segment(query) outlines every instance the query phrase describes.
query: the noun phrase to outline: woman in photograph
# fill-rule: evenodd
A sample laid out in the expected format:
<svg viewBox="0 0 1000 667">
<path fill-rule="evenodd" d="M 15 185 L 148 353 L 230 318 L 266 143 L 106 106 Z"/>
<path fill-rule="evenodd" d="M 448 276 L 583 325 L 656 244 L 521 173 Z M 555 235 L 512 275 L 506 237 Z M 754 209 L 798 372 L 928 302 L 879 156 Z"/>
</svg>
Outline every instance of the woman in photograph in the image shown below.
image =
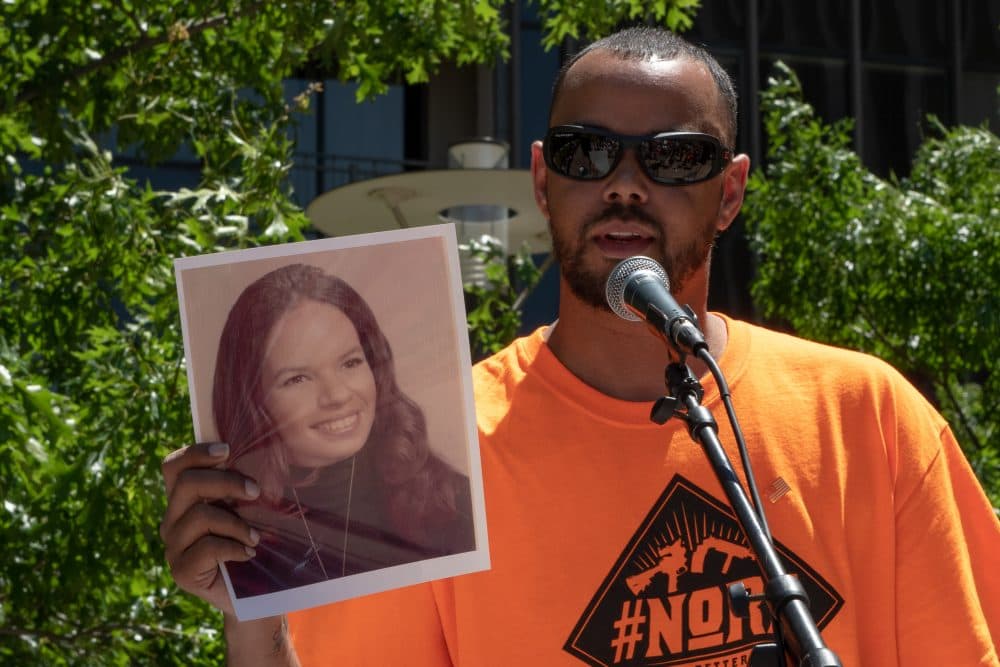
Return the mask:
<svg viewBox="0 0 1000 667">
<path fill-rule="evenodd" d="M 298 264 L 273 270 L 247 287 L 232 307 L 220 339 L 213 386 L 213 411 L 220 439 L 230 444 L 232 466 L 257 481 L 262 493 L 256 502 L 238 504 L 235 510 L 261 534 L 255 557 L 248 561 L 226 564 L 237 597 L 246 597 L 434 557 L 474 550 L 475 544 L 468 479 L 430 452 L 424 413 L 397 385 L 391 349 L 369 306 L 349 284 L 315 267 Z"/>
</svg>

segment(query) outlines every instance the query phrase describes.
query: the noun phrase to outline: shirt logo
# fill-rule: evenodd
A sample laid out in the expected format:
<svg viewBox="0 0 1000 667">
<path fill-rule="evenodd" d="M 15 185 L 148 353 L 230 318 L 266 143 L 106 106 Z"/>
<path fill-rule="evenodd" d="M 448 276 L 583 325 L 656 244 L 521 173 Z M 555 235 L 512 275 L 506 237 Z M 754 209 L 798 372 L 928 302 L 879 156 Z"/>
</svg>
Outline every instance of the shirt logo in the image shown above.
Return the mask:
<svg viewBox="0 0 1000 667">
<path fill-rule="evenodd" d="M 593 667 L 744 664 L 752 645 L 772 640 L 770 617 L 759 603 L 752 603 L 749 618 L 740 618 L 732 612 L 727 585 L 742 580 L 753 594 L 763 592 L 761 571 L 734 515 L 729 507 L 677 474 L 637 530 L 588 605 L 563 649 Z M 843 606 L 843 598 L 817 573 L 776 540 L 775 547 L 789 572 L 799 577 L 811 600 L 810 609 L 821 631 Z"/>
</svg>

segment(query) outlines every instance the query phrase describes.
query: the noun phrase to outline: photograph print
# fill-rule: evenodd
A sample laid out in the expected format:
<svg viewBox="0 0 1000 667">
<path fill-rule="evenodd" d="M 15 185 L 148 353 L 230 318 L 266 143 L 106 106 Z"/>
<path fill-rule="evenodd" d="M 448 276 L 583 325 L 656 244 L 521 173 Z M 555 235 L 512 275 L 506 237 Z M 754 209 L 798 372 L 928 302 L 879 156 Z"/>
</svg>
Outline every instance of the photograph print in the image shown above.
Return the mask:
<svg viewBox="0 0 1000 667">
<path fill-rule="evenodd" d="M 471 365 L 454 226 L 440 225 L 182 258 L 175 262 L 196 440 L 229 443 L 227 466 L 256 481 L 261 493 L 256 499 L 226 505 L 259 532 L 260 540 L 250 561 L 223 563 L 223 573 L 238 619 L 252 619 L 489 568 L 478 442 L 471 388 Z"/>
</svg>

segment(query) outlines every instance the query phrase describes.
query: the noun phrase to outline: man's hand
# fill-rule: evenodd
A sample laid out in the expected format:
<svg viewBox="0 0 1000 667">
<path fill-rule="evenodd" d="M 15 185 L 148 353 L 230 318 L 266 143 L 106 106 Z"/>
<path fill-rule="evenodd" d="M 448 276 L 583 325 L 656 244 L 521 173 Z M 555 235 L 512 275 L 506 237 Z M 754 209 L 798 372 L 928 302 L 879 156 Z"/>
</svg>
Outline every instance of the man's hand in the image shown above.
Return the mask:
<svg viewBox="0 0 1000 667">
<path fill-rule="evenodd" d="M 174 451 L 164 459 L 162 466 L 168 500 L 166 511 L 160 526 L 160 534 L 165 544 L 166 558 L 175 580 L 182 589 L 207 601 L 224 612 L 228 664 L 235 667 L 244 665 L 286 667 L 295 667 L 299 664 L 288 638 L 286 620 L 281 616 L 242 622 L 237 621 L 219 566 L 223 561 L 246 561 L 253 557 L 260 535 L 235 513 L 219 506 L 215 501 L 252 500 L 260 496 L 257 483 L 236 472 L 221 469 L 229 454 L 229 446 L 223 443 L 200 443 Z"/>
<path fill-rule="evenodd" d="M 229 500 L 252 500 L 260 494 L 255 482 L 236 472 L 221 469 L 229 454 L 229 447 L 224 443 L 200 443 L 174 451 L 164 459 L 162 466 L 168 502 L 159 530 L 166 547 L 166 559 L 176 582 L 182 589 L 207 601 L 229 615 L 233 615 L 233 608 L 218 565 L 224 561 L 246 561 L 253 557 L 259 534 L 237 515 L 213 502 Z"/>
</svg>

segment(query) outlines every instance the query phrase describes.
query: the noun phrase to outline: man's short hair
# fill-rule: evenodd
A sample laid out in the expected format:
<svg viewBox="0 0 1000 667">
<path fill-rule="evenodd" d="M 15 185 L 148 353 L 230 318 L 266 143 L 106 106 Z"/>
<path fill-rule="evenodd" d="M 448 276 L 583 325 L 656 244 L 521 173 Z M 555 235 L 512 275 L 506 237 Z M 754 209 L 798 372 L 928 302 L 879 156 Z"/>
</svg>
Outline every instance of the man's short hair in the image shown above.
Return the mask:
<svg viewBox="0 0 1000 667">
<path fill-rule="evenodd" d="M 707 67 L 716 83 L 717 88 L 726 107 L 725 129 L 727 136 L 719 138 L 731 147 L 735 142 L 737 130 L 737 95 L 730 76 L 717 60 L 705 49 L 691 43 L 674 33 L 662 28 L 646 26 L 636 26 L 624 29 L 590 44 L 573 56 L 560 70 L 556 77 L 553 87 L 549 119 L 554 108 L 568 72 L 582 57 L 593 51 L 606 51 L 623 60 L 643 61 L 668 60 L 683 58 L 702 63 Z"/>
</svg>

